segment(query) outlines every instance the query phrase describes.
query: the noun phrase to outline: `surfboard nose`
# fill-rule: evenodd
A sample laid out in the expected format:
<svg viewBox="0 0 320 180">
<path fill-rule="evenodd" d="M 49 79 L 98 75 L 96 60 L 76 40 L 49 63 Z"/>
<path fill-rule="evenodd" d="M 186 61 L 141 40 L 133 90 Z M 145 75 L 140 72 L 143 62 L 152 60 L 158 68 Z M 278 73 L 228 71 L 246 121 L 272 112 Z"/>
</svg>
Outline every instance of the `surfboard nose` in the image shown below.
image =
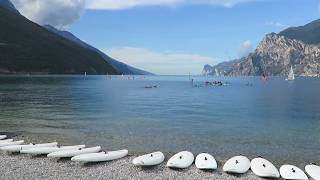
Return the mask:
<svg viewBox="0 0 320 180">
<path fill-rule="evenodd" d="M 167 165 L 167 167 L 171 167 L 175 166 L 175 164 L 171 162 L 168 162 Z"/>
<path fill-rule="evenodd" d="M 53 154 L 51 153 L 46 156 L 49 158 L 53 157 Z"/>
<path fill-rule="evenodd" d="M 133 162 L 134 165 L 140 166 L 144 165 L 144 162 L 142 160 L 138 160 L 134 159 Z"/>
<path fill-rule="evenodd" d="M 72 157 L 71 160 L 72 161 L 78 161 L 79 159 L 75 156 L 76 157 Z"/>
</svg>

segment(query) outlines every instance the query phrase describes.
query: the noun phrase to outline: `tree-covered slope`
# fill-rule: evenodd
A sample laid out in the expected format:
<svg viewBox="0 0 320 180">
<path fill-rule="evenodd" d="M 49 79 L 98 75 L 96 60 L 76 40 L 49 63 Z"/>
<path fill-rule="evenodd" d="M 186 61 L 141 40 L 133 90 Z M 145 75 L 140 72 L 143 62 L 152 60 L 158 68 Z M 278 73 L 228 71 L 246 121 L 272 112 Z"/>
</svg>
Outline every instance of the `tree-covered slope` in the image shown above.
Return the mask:
<svg viewBox="0 0 320 180">
<path fill-rule="evenodd" d="M 152 73 L 133 67 L 121 62 L 114 59 L 105 54 L 105 53 L 94 47 L 81 40 L 71 33 L 67 31 L 62 31 L 55 28 L 49 25 L 46 25 L 42 27 L 44 27 L 48 30 L 57 34 L 78 44 L 85 48 L 87 48 L 99 54 L 109 63 L 119 72 L 122 74 L 126 74 L 126 75 L 130 74 L 137 75 L 151 75 Z"/>
<path fill-rule="evenodd" d="M 20 15 L 0 6 L 0 73 L 37 73 L 60 74 L 81 74 L 85 72 L 89 74 L 117 74 L 120 73 L 97 53 L 81 46 L 74 42 L 59 36 L 32 22 Z"/>
</svg>

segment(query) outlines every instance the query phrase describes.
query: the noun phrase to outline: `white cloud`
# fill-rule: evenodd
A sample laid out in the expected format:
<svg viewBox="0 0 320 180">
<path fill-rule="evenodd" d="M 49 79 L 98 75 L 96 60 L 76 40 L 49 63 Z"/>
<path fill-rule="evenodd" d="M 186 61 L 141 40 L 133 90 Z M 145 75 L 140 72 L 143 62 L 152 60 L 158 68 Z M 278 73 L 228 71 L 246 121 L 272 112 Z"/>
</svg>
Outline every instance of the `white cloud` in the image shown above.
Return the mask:
<svg viewBox="0 0 320 180">
<path fill-rule="evenodd" d="M 22 14 L 29 19 L 41 25 L 49 24 L 58 28 L 65 28 L 69 26 L 75 22 L 79 18 L 83 12 L 85 8 L 90 9 L 118 10 L 132 8 L 142 6 L 166 6 L 170 7 L 175 6 L 193 4 L 205 4 L 228 7 L 231 7 L 237 4 L 246 2 L 255 1 L 261 1 L 259 0 L 11 0 L 14 5 L 20 12 Z"/>
<path fill-rule="evenodd" d="M 241 44 L 238 50 L 238 53 L 239 57 L 243 57 L 248 55 L 253 49 L 253 46 L 251 41 L 249 40 L 247 40 L 242 43 Z"/>
<path fill-rule="evenodd" d="M 246 2 L 255 1 L 260 1 L 258 0 L 86 0 L 87 2 L 87 8 L 92 9 L 99 9 L 114 10 L 118 10 L 131 8 L 141 6 L 176 6 L 188 4 L 205 4 L 221 6 L 227 7 L 231 7 L 237 4 Z"/>
<path fill-rule="evenodd" d="M 272 26 L 280 28 L 288 27 L 288 25 L 280 23 L 281 22 L 268 21 L 264 23 L 264 24 L 268 26 Z"/>
<path fill-rule="evenodd" d="M 203 68 L 204 64 L 213 64 L 216 62 L 213 58 L 196 54 L 181 53 L 165 52 L 157 52 L 142 48 L 128 47 L 122 47 L 120 48 L 113 48 L 104 50 L 108 55 L 114 58 L 123 62 L 145 70 L 158 74 L 188 74 L 189 72 L 193 74 L 199 74 Z"/>
<path fill-rule="evenodd" d="M 29 19 L 41 25 L 48 24 L 59 28 L 63 28 L 67 27 L 80 17 L 82 13 L 85 8 L 85 0 L 12 0 L 12 2 L 19 11 L 22 14 Z"/>
</svg>

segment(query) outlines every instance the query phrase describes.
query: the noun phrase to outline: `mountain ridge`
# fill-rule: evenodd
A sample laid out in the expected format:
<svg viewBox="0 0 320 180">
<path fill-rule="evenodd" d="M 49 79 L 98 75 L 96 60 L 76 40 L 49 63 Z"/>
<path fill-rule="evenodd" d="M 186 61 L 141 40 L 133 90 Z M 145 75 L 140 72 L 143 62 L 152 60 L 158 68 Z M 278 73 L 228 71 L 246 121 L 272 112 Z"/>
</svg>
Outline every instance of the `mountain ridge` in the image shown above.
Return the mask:
<svg viewBox="0 0 320 180">
<path fill-rule="evenodd" d="M 21 14 L 19 12 L 15 7 L 10 0 L 0 0 L 0 6 L 7 9 L 8 10 L 9 10 L 14 13 L 19 14 Z"/>
<path fill-rule="evenodd" d="M 294 39 L 299 40 L 307 44 L 319 44 L 320 42 L 320 19 L 316 20 L 315 20 L 305 25 L 301 26 L 294 27 L 290 27 L 280 32 L 279 35 L 284 36 L 290 39 Z"/>
<path fill-rule="evenodd" d="M 203 73 L 205 75 L 218 75 L 216 74 L 227 76 L 259 76 L 265 73 L 271 76 L 287 76 L 291 66 L 293 66 L 295 74 L 298 76 L 320 76 L 320 48 L 319 44 L 320 40 L 320 34 L 313 35 L 312 33 L 307 36 L 303 36 L 304 33 L 315 32 L 320 32 L 320 20 L 316 20 L 303 26 L 287 28 L 279 33 L 278 34 L 274 33 L 267 34 L 254 51 L 247 56 L 236 60 L 223 62 L 213 66 L 209 70 L 207 64 L 204 68 Z"/>
<path fill-rule="evenodd" d="M 99 54 L 109 63 L 122 74 L 127 75 L 132 75 L 130 74 L 139 75 L 152 75 L 152 73 L 130 66 L 124 63 L 118 61 L 110 57 L 103 52 L 96 48 L 83 41 L 74 35 L 70 32 L 66 31 L 63 31 L 59 30 L 52 26 L 48 25 L 44 25 L 43 27 L 44 27 L 48 30 L 61 36 L 78 44 L 83 47 L 94 51 Z"/>
<path fill-rule="evenodd" d="M 1 29 L 0 34 L 0 74 L 27 74 L 31 73 L 44 74 L 83 74 L 85 71 L 88 74 L 119 74 L 119 72 L 115 69 L 98 54 L 94 52 L 84 48 L 77 44 L 48 31 L 42 27 L 19 14 L 11 10 L 6 7 L 0 6 L 0 25 Z"/>
</svg>

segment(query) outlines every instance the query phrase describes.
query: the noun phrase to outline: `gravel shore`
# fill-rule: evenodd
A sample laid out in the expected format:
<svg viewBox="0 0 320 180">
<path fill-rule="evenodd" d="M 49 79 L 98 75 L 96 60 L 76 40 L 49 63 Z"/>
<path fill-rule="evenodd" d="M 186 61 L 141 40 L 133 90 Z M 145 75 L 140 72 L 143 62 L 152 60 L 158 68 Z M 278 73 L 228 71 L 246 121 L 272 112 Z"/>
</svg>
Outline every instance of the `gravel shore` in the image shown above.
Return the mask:
<svg viewBox="0 0 320 180">
<path fill-rule="evenodd" d="M 218 170 L 212 171 L 203 171 L 196 169 L 195 165 L 194 165 L 187 169 L 183 170 L 174 170 L 165 167 L 165 163 L 155 167 L 149 168 L 142 168 L 133 166 L 131 162 L 134 156 L 129 156 L 119 160 L 104 163 L 84 164 L 70 161 L 70 159 L 50 159 L 43 156 L 33 156 L 17 154 L 12 154 L 0 153 L 0 179 L 6 179 L 10 180 L 19 179 L 50 179 L 54 180 L 61 179 L 153 179 L 170 179 L 174 180 L 199 179 L 213 179 L 230 180 L 234 179 L 239 180 L 247 180 L 260 179 L 250 171 L 244 175 L 238 176 L 229 175 L 221 171 L 221 163 Z"/>
<path fill-rule="evenodd" d="M 181 170 L 172 169 L 165 167 L 167 160 L 175 153 L 165 153 L 166 157 L 165 162 L 158 166 L 147 168 L 135 167 L 132 163 L 133 158 L 143 154 L 129 151 L 129 155 L 123 159 L 108 162 L 100 163 L 84 164 L 76 162 L 72 162 L 70 158 L 56 159 L 51 159 L 44 156 L 34 156 L 23 154 L 14 154 L 2 152 L 0 151 L 0 180 L 29 179 L 50 179 L 54 180 L 65 179 L 145 179 L 149 180 L 166 179 L 178 180 L 199 179 L 234 180 L 249 180 L 262 179 L 255 175 L 250 171 L 241 175 L 233 175 L 227 174 L 222 171 L 222 167 L 225 162 L 218 159 L 218 169 L 213 171 L 203 171 L 196 168 L 194 164 L 189 168 Z M 43 137 L 28 135 L 21 135 L 7 133 L 8 137 L 17 140 L 24 139 L 26 144 L 32 142 L 42 143 L 51 142 L 55 139 L 63 145 L 71 145 L 69 139 L 53 136 Z M 307 162 L 297 162 L 289 161 L 301 168 L 305 166 Z M 274 164 L 278 167 L 285 162 L 277 162 Z M 105 151 L 109 151 L 107 149 L 103 149 Z M 72 143 L 77 144 L 77 141 Z M 255 158 L 253 157 L 247 156 L 250 158 Z"/>
</svg>

